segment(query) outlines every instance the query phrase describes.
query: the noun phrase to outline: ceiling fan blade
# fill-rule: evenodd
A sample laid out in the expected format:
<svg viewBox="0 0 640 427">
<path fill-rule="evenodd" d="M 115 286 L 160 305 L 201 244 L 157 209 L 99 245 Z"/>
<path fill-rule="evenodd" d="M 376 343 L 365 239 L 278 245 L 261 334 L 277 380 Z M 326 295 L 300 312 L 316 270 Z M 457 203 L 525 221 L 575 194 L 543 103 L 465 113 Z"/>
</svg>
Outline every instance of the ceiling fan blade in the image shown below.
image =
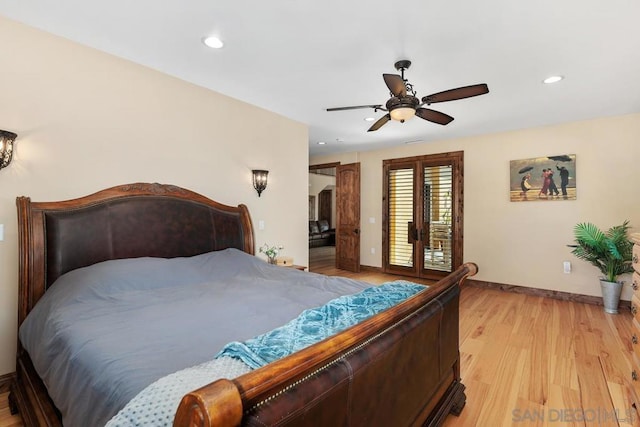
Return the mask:
<svg viewBox="0 0 640 427">
<path fill-rule="evenodd" d="M 447 125 L 449 123 L 454 120 L 454 118 L 444 113 L 435 110 L 424 108 L 417 108 L 415 115 L 425 120 L 439 124 L 443 125 Z"/>
<path fill-rule="evenodd" d="M 382 107 L 381 103 L 377 105 L 369 105 L 351 106 L 345 107 L 327 108 L 326 111 L 337 111 L 350 110 L 357 109 L 372 108 L 377 110 L 382 108 Z"/>
<path fill-rule="evenodd" d="M 422 102 L 428 105 L 429 104 L 449 101 L 467 98 L 485 94 L 489 92 L 487 84 L 482 84 L 472 85 L 453 89 L 429 95 L 422 98 Z"/>
<path fill-rule="evenodd" d="M 393 95 L 397 97 L 401 97 L 406 96 L 406 86 L 404 81 L 400 75 L 390 74 L 383 74 L 383 78 L 387 86 Z"/>
<path fill-rule="evenodd" d="M 367 132 L 376 131 L 389 121 L 391 120 L 391 116 L 387 113 L 382 117 L 375 122 L 368 130 Z"/>
</svg>

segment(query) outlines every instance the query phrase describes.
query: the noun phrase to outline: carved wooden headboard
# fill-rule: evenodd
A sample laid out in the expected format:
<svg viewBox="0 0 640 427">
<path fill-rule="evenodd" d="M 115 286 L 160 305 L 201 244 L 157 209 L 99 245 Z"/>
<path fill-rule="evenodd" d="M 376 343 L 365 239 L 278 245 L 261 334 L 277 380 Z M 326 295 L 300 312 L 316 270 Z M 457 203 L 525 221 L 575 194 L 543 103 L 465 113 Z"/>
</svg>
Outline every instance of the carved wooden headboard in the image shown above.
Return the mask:
<svg viewBox="0 0 640 427">
<path fill-rule="evenodd" d="M 221 204 L 189 190 L 172 185 L 135 183 L 110 188 L 82 198 L 57 202 L 33 202 L 27 197 L 17 197 L 19 236 L 19 325 L 51 284 L 61 275 L 71 270 L 107 260 L 150 256 L 168 258 L 196 255 L 210 251 L 235 248 L 254 254 L 253 227 L 247 207 L 241 204 L 236 207 Z"/>
</svg>

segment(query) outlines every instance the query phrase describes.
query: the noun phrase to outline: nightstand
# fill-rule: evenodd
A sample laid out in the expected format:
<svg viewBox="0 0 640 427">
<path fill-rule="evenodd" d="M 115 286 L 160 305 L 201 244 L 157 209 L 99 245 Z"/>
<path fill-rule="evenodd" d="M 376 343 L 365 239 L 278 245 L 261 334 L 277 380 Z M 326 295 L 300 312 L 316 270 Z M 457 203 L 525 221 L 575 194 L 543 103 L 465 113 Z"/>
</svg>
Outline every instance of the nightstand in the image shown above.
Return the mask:
<svg viewBox="0 0 640 427">
<path fill-rule="evenodd" d="M 277 259 L 277 261 L 278 261 L 276 265 L 284 267 L 288 267 L 297 269 L 303 271 L 305 271 L 307 267 L 306 266 L 298 265 L 293 264 L 293 258 L 289 257 L 282 257 Z"/>
</svg>

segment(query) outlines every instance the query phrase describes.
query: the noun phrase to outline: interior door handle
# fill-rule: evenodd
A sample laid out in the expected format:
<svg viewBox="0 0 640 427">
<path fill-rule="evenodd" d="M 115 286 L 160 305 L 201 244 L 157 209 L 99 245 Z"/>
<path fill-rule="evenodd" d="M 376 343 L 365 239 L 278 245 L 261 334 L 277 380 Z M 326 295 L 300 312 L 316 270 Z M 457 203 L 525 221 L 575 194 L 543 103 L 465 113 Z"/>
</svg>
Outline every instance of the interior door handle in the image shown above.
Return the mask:
<svg viewBox="0 0 640 427">
<path fill-rule="evenodd" d="M 422 241 L 426 242 L 428 241 L 428 237 L 430 233 L 430 222 L 424 222 L 423 224 L 423 228 L 421 231 L 421 237 Z"/>
<path fill-rule="evenodd" d="M 354 232 L 357 236 L 359 233 L 359 229 L 354 229 Z"/>
<path fill-rule="evenodd" d="M 407 242 L 408 244 L 412 244 L 419 239 L 419 235 L 417 228 L 413 225 L 413 222 L 408 222 L 408 229 Z"/>
</svg>

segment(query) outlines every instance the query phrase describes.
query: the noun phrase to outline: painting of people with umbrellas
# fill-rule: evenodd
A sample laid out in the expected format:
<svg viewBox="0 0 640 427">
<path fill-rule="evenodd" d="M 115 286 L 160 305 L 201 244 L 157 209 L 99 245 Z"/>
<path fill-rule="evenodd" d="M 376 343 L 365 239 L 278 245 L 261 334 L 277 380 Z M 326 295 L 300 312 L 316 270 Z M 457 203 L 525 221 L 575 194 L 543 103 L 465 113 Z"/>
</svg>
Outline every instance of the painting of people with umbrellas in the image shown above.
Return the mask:
<svg viewBox="0 0 640 427">
<path fill-rule="evenodd" d="M 553 201 L 576 200 L 576 155 L 561 154 L 550 156 L 510 161 L 510 201 Z"/>
</svg>

